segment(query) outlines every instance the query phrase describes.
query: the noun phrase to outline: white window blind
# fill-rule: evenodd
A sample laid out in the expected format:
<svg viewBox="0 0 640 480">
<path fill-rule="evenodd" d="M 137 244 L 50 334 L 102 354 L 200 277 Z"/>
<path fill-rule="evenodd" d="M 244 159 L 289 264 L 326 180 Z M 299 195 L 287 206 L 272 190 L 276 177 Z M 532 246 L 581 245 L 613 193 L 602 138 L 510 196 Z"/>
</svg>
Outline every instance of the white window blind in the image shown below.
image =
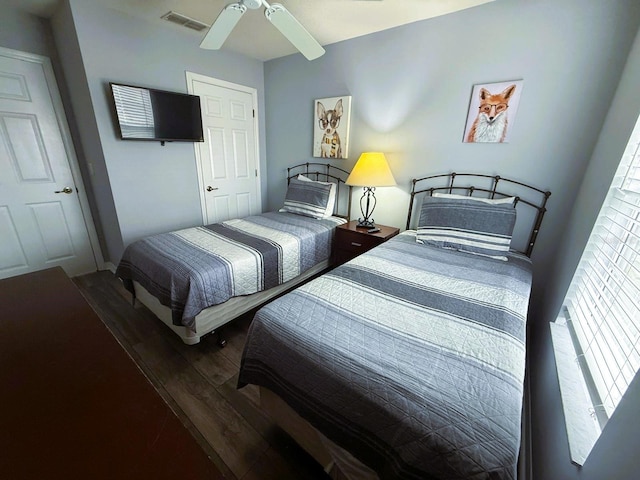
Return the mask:
<svg viewBox="0 0 640 480">
<path fill-rule="evenodd" d="M 150 94 L 149 90 L 140 88 L 118 85 L 113 85 L 113 91 L 114 99 L 123 138 L 154 138 L 155 134 L 154 130 L 155 124 Z"/>
<path fill-rule="evenodd" d="M 640 366 L 640 119 L 635 128 L 592 232 L 569 289 L 565 303 L 568 313 L 568 325 L 572 334 L 580 367 L 585 377 L 593 405 L 593 414 L 602 428 L 617 406 Z"/>
</svg>

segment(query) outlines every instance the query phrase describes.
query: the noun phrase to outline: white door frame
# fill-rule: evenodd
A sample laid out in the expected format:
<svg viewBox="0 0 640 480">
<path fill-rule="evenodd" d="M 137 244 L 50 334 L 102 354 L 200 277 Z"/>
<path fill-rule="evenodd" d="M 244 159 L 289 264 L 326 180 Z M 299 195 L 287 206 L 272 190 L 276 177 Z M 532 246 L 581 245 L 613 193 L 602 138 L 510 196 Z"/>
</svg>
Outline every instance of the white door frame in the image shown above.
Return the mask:
<svg viewBox="0 0 640 480">
<path fill-rule="evenodd" d="M 224 88 L 238 90 L 251 95 L 252 99 L 252 106 L 254 114 L 253 119 L 255 138 L 255 149 L 257 177 L 256 175 L 257 198 L 258 210 L 262 212 L 261 179 L 259 145 L 259 141 L 257 89 L 250 87 L 218 79 L 204 75 L 186 71 L 187 88 L 188 94 L 194 94 L 193 81 L 199 81 Z M 204 184 L 200 153 L 198 144 L 194 143 L 198 181 L 198 185 L 203 223 L 207 223 L 206 208 L 206 201 L 204 193 L 200 186 Z"/>
<path fill-rule="evenodd" d="M 90 208 L 74 147 L 63 105 L 50 59 L 46 56 L 0 47 L 0 55 L 19 60 L 40 64 L 43 70 L 54 110 L 71 173 L 76 187 L 82 186 L 77 192 L 83 218 L 87 231 L 97 269 L 101 270 L 105 268 L 104 260 Z"/>
</svg>

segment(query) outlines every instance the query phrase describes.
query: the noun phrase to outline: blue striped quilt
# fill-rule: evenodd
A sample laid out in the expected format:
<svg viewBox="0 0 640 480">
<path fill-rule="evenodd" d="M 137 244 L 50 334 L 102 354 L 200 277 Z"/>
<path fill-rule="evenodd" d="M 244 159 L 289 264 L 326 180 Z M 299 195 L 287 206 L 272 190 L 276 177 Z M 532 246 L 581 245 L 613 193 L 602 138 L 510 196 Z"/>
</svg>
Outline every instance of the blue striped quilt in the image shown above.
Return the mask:
<svg viewBox="0 0 640 480">
<path fill-rule="evenodd" d="M 270 212 L 263 214 L 200 227 L 196 227 L 152 236 L 136 241 L 127 247 L 116 271 L 127 289 L 133 292 L 133 281 L 137 281 L 163 304 L 172 310 L 173 324 L 193 328 L 196 315 L 205 308 L 222 303 L 235 296 L 247 295 L 268 289 L 291 280 L 321 262 L 329 259 L 335 227 L 346 221 L 336 217 L 317 219 L 289 213 Z"/>
<path fill-rule="evenodd" d="M 531 280 L 530 259 L 518 254 L 507 254 L 508 262 L 416 243 L 415 232 L 406 232 L 259 309 L 250 328 L 239 375 L 239 387 L 251 383 L 269 388 L 324 434 L 376 471 L 381 479 L 515 479 L 520 440 L 525 358 L 525 330 Z"/>
</svg>

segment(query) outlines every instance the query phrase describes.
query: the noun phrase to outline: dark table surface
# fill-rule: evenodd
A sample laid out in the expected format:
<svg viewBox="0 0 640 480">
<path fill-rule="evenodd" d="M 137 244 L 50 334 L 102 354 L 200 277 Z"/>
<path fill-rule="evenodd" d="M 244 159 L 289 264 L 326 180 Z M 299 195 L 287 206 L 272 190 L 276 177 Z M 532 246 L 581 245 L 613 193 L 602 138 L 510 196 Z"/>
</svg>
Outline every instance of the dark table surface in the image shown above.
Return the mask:
<svg viewBox="0 0 640 480">
<path fill-rule="evenodd" d="M 0 478 L 5 479 L 181 479 L 215 479 L 223 477 L 212 462 L 127 353 L 109 331 L 61 268 L 53 268 L 0 281 Z"/>
</svg>

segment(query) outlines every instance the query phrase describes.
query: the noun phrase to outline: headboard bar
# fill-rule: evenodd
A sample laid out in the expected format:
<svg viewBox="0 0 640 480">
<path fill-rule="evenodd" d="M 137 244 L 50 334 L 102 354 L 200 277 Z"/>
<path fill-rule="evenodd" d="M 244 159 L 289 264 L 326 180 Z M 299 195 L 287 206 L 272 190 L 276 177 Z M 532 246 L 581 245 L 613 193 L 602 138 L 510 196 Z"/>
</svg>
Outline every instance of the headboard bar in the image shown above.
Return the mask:
<svg viewBox="0 0 640 480">
<path fill-rule="evenodd" d="M 297 177 L 300 173 L 313 180 L 336 183 L 336 202 L 334 208 L 334 215 L 343 218 L 350 219 L 352 190 L 352 186 L 345 183 L 350 173 L 342 168 L 334 166 L 328 163 L 311 162 L 307 162 L 296 165 L 287 168 L 287 186 L 291 179 Z M 341 195 L 341 187 L 347 189 L 347 205 L 346 214 L 341 213 L 340 205 L 343 195 Z"/>
<path fill-rule="evenodd" d="M 443 191 L 450 194 L 456 191 L 465 191 L 469 197 L 478 192 L 486 193 L 488 198 L 493 199 L 515 196 L 515 205 L 522 203 L 535 210 L 535 216 L 532 224 L 526 249 L 522 253 L 530 257 L 534 247 L 546 209 L 546 205 L 551 192 L 517 181 L 494 175 L 452 172 L 452 173 L 434 175 L 413 179 L 411 183 L 411 191 L 409 208 L 406 226 L 409 230 L 416 196 L 423 193 L 432 196 L 434 192 Z M 489 188 L 483 188 L 465 184 L 461 185 L 455 185 L 457 177 L 480 179 L 491 179 L 491 184 Z M 518 196 L 512 192 L 508 193 L 498 188 L 504 184 L 522 190 L 522 194 Z M 422 185 L 440 181 L 442 186 L 421 187 Z M 538 200 L 534 201 L 528 200 L 522 196 L 535 194 Z"/>
</svg>

